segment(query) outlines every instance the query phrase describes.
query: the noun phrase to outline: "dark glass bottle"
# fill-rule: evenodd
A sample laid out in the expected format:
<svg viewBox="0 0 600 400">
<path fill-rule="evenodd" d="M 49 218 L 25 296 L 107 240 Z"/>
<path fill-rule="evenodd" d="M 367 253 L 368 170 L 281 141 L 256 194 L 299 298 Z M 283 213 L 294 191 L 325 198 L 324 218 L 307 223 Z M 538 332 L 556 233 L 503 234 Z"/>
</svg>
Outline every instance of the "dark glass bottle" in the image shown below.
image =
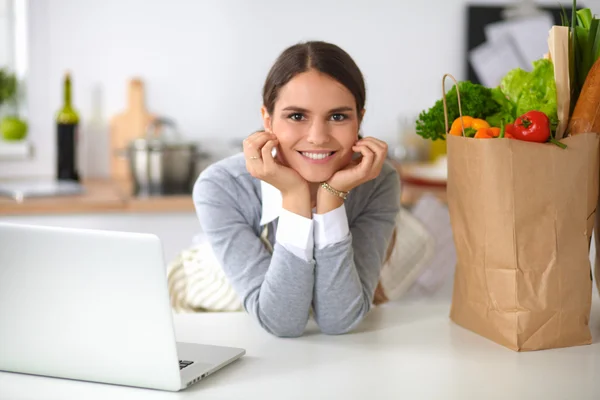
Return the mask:
<svg viewBox="0 0 600 400">
<path fill-rule="evenodd" d="M 57 114 L 56 118 L 57 140 L 57 180 L 79 181 L 79 176 L 76 163 L 77 155 L 77 142 L 79 119 L 79 115 L 72 106 L 71 87 L 71 75 L 66 73 L 63 83 L 63 106 Z"/>
</svg>

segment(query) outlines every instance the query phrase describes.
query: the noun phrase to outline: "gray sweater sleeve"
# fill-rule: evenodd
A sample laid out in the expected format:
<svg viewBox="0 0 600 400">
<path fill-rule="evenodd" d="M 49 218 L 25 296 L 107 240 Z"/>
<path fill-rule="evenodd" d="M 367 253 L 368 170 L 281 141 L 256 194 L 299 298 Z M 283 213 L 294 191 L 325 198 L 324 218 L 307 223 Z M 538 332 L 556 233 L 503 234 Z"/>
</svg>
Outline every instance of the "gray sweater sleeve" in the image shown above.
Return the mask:
<svg viewBox="0 0 600 400">
<path fill-rule="evenodd" d="M 315 248 L 314 254 L 316 263 L 313 301 L 314 315 L 316 321 L 322 331 L 329 334 L 342 334 L 355 328 L 370 310 L 374 293 L 378 282 L 388 245 L 390 241 L 400 207 L 400 184 L 396 169 L 388 168 L 385 175 L 372 190 L 364 210 L 349 222 L 350 233 L 342 242 L 320 249 Z"/>
<path fill-rule="evenodd" d="M 247 312 L 254 316 L 263 328 L 274 335 L 282 337 L 295 337 L 303 334 L 309 317 L 314 285 L 314 262 L 305 262 L 276 242 L 272 256 L 265 248 L 247 215 L 242 209 L 250 200 L 237 183 L 236 178 L 220 167 L 213 167 L 204 171 L 194 186 L 193 196 L 197 213 L 202 229 L 233 288 L 241 298 L 243 305 Z"/>
</svg>

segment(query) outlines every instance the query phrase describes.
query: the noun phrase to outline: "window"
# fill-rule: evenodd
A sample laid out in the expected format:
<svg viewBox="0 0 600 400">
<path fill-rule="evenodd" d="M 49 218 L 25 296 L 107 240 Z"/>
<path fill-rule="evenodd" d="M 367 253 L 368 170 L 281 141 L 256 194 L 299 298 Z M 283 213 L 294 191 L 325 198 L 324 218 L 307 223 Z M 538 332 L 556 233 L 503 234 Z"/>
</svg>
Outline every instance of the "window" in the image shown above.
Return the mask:
<svg viewBox="0 0 600 400">
<path fill-rule="evenodd" d="M 23 118 L 27 115 L 27 104 L 25 95 L 28 61 L 28 47 L 27 26 L 28 12 L 27 8 L 29 0 L 0 0 L 0 67 L 15 75 L 17 80 L 17 87 L 16 102 L 4 102 L 0 107 L 0 120 L 16 112 Z M 12 143 L 4 141 L 0 136 L 0 161 L 21 160 L 31 158 L 31 145 L 27 142 Z M 3 163 L 2 170 L 8 170 L 10 166 Z"/>
</svg>

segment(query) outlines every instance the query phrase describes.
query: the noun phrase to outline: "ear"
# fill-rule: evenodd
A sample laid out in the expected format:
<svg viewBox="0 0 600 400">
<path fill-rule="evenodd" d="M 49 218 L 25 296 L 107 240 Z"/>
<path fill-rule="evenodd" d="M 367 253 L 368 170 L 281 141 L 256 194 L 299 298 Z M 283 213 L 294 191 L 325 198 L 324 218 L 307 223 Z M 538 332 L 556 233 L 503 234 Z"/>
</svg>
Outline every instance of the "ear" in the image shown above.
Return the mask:
<svg viewBox="0 0 600 400">
<path fill-rule="evenodd" d="M 263 126 L 264 130 L 268 132 L 272 132 L 272 119 L 265 106 L 263 105 L 261 108 L 261 113 L 263 121 Z"/>
<path fill-rule="evenodd" d="M 358 135 L 358 139 L 362 139 L 362 134 L 361 136 L 360 131 L 362 123 L 364 116 L 366 110 L 363 108 L 359 114 L 359 118 Z"/>
</svg>

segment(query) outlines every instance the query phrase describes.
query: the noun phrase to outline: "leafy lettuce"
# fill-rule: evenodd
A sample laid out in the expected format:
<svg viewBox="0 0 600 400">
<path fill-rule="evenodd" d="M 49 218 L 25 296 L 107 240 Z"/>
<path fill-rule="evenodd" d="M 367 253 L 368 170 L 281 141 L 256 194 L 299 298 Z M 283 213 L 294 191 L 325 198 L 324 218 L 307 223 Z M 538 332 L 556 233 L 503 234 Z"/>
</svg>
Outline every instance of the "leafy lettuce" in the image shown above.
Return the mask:
<svg viewBox="0 0 600 400">
<path fill-rule="evenodd" d="M 554 67 L 552 62 L 547 59 L 541 59 L 533 62 L 533 70 L 528 72 L 518 68 L 511 70 L 502 80 L 499 88 L 509 102 L 515 105 L 515 110 L 514 117 L 519 116 L 529 111 L 534 110 L 542 111 L 549 117 L 553 132 L 558 124 L 557 109 L 557 102 L 556 87 L 554 77 Z"/>
<path fill-rule="evenodd" d="M 516 118 L 516 105 L 508 99 L 498 86 L 497 88 L 491 89 L 492 99 L 498 104 L 499 108 L 497 112 L 487 117 L 486 120 L 491 126 L 500 127 L 502 120 L 506 123 L 512 123 Z"/>
<path fill-rule="evenodd" d="M 500 107 L 497 101 L 494 101 L 493 94 L 493 90 L 478 84 L 475 84 L 469 81 L 460 81 L 458 84 L 461 100 L 461 107 L 463 116 L 470 116 L 474 118 L 485 118 L 489 115 L 493 115 L 499 111 Z M 440 98 L 430 109 L 421 112 L 416 122 L 416 132 L 424 138 L 433 140 L 446 139 L 443 102 Z M 446 95 L 449 124 L 459 117 L 459 112 L 457 96 L 456 85 L 450 89 Z"/>
</svg>

